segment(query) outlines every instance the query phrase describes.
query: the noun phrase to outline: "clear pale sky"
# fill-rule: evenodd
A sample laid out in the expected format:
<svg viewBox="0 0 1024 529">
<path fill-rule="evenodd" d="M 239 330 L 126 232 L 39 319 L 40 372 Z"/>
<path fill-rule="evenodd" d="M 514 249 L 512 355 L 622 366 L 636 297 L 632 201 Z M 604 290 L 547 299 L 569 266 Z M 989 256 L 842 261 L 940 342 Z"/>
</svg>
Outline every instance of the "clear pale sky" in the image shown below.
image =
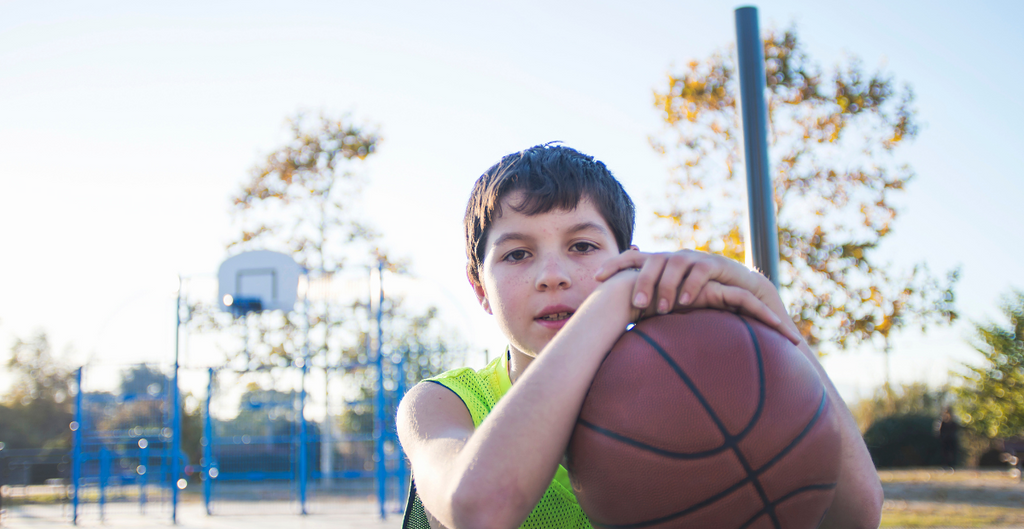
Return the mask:
<svg viewBox="0 0 1024 529">
<path fill-rule="evenodd" d="M 44 329 L 71 361 L 116 364 L 144 361 L 170 362 L 173 354 L 173 303 L 168 285 L 177 274 L 211 276 L 226 256 L 229 199 L 259 158 L 285 141 L 284 119 L 299 109 L 346 112 L 379 127 L 385 141 L 366 166 L 365 211 L 393 254 L 408 257 L 427 297 L 436 299 L 447 322 L 477 351 L 503 349 L 501 336 L 476 304 L 464 277 L 461 217 L 472 180 L 506 153 L 556 139 L 606 161 L 638 203 L 638 242 L 643 249 L 668 250 L 653 238 L 652 213 L 668 178 L 664 162 L 648 146 L 647 137 L 661 128 L 651 97 L 670 69 L 734 43 L 733 2 L 620 2 L 181 2 L 141 5 L 137 2 L 0 2 L 0 358 L 5 358 L 12 340 Z M 880 255 L 900 268 L 923 261 L 937 274 L 962 265 L 957 301 L 964 318 L 957 326 L 923 335 L 910 331 L 896 341 L 892 365 L 895 380 L 944 383 L 948 370 L 977 357 L 964 342 L 972 322 L 997 318 L 1000 296 L 1024 285 L 1024 249 L 1019 236 L 1024 106 L 1019 94 L 1024 33 L 1011 24 L 1024 18 L 1024 3 L 864 2 L 850 6 L 790 1 L 759 4 L 762 28 L 795 26 L 811 56 L 826 68 L 852 54 L 913 86 L 923 127 L 918 140 L 900 154 L 919 173 L 900 202 L 902 215 Z M 867 394 L 883 380 L 881 354 L 868 348 L 827 358 L 825 365 L 847 399 Z M 186 365 L 205 366 L 203 356 L 190 350 Z"/>
</svg>

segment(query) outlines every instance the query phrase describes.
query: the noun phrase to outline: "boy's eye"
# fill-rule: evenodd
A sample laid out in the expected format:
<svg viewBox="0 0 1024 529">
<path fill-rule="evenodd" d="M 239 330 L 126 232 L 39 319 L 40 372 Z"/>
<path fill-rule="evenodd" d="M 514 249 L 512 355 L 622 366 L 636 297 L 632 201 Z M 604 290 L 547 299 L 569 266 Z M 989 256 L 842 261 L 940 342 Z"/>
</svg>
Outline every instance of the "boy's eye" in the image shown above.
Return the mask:
<svg viewBox="0 0 1024 529">
<path fill-rule="evenodd" d="M 579 242 L 574 244 L 569 248 L 573 251 L 584 253 L 597 249 L 597 246 L 589 242 Z"/>
<path fill-rule="evenodd" d="M 505 261 L 509 261 L 513 262 L 522 260 L 528 257 L 528 253 L 524 250 L 514 250 L 506 255 L 504 259 Z"/>
</svg>

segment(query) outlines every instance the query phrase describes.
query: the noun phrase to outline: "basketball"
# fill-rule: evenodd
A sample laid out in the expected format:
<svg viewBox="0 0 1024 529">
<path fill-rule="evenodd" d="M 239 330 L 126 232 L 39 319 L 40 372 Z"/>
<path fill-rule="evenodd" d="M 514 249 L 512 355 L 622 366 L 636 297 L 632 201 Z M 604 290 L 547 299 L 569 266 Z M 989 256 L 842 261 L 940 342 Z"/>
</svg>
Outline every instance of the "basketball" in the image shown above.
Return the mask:
<svg viewBox="0 0 1024 529">
<path fill-rule="evenodd" d="M 567 465 L 575 495 L 594 527 L 645 528 L 817 528 L 832 500 L 839 472 L 840 432 L 829 398 L 813 364 L 780 333 L 750 318 L 717 310 L 700 310 L 689 313 L 658 316 L 640 322 L 617 341 L 598 371 L 586 397 L 568 447 Z"/>
</svg>

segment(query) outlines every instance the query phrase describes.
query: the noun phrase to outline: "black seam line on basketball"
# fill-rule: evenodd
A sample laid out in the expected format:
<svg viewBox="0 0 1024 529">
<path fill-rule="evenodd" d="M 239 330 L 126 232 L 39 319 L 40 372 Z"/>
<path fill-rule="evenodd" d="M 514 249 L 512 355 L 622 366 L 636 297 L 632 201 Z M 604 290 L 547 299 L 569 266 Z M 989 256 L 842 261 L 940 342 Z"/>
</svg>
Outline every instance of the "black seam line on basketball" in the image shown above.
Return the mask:
<svg viewBox="0 0 1024 529">
<path fill-rule="evenodd" d="M 639 336 L 652 346 L 655 350 L 672 368 L 697 399 L 720 431 L 725 440 L 723 447 L 730 447 L 738 441 L 730 435 L 728 430 L 692 381 L 681 368 L 656 341 L 642 331 L 634 329 L 632 332 L 636 332 Z"/>
<path fill-rule="evenodd" d="M 735 455 L 743 467 L 760 498 L 763 506 L 762 510 L 767 512 L 773 523 L 775 529 L 782 529 L 770 501 L 762 485 L 758 479 L 758 473 L 750 465 L 742 453 L 737 445 L 732 447 Z"/>
<path fill-rule="evenodd" d="M 674 452 L 655 447 L 622 435 L 615 432 L 589 422 L 584 419 L 578 419 L 578 424 L 582 425 L 598 433 L 610 438 L 635 447 L 663 456 L 675 459 L 699 459 L 717 454 L 729 449 L 731 446 L 725 445 L 712 449 L 700 452 L 688 453 Z"/>
<path fill-rule="evenodd" d="M 731 486 L 701 502 L 679 512 L 655 519 L 629 524 L 616 525 L 606 524 L 601 524 L 591 520 L 592 524 L 610 529 L 638 529 L 665 522 L 689 514 L 726 496 L 748 483 L 754 481 L 754 477 L 764 472 L 780 459 L 784 454 L 789 452 L 807 433 L 820 417 L 827 401 L 827 394 L 822 385 L 823 393 L 818 409 L 807 425 L 787 447 L 778 455 L 755 471 L 749 472 L 747 476 Z M 836 486 L 834 484 L 826 485 L 813 485 L 809 487 L 823 487 Z M 741 458 L 742 463 L 746 469 L 747 462 Z M 764 514 L 765 510 L 761 510 L 758 515 Z M 639 330 L 634 332 L 642 334 Z M 584 422 L 581 418 L 580 422 Z"/>
<path fill-rule="evenodd" d="M 755 350 L 755 357 L 758 363 L 759 385 L 758 405 L 753 416 L 747 427 L 736 436 L 741 440 L 754 426 L 762 411 L 766 397 L 766 384 L 762 357 L 758 339 L 751 326 L 743 317 L 735 315 L 747 329 Z M 764 508 L 776 529 L 781 529 L 781 525 L 765 490 L 759 479 L 759 473 L 754 471 L 739 448 L 737 440 L 732 448 L 737 458 L 751 479 L 752 484 L 760 497 Z"/>
<path fill-rule="evenodd" d="M 804 428 L 793 440 L 770 460 L 755 471 L 758 476 L 777 462 L 795 447 L 817 422 L 821 416 L 828 402 L 827 396 L 827 392 L 822 385 L 822 394 L 817 411 Z"/>
<path fill-rule="evenodd" d="M 827 402 L 827 392 L 822 385 L 822 397 L 817 411 L 802 431 L 780 452 L 757 470 L 752 470 L 735 446 L 727 443 L 732 438 L 736 443 L 746 434 L 747 429 L 735 438 L 727 435 L 727 431 L 693 384 L 681 369 L 654 340 L 638 329 L 634 328 L 629 332 L 635 332 L 648 343 L 667 361 L 698 399 L 726 437 L 727 441 L 719 450 L 732 448 L 749 474 L 745 478 L 715 495 L 682 511 L 656 519 L 631 524 L 615 525 L 597 523 L 591 520 L 593 524 L 612 529 L 637 529 L 668 521 L 693 512 L 733 492 L 748 482 L 753 482 L 761 495 L 765 507 L 754 518 L 763 514 L 767 509 L 773 508 L 770 514 L 777 528 L 779 523 L 774 514 L 774 504 L 770 504 L 760 487 L 760 483 L 754 479 L 773 465 L 792 449 L 810 430 L 820 417 Z M 602 433 L 610 433 L 609 437 L 642 447 L 643 444 L 610 432 L 580 419 L 578 421 Z M 756 337 L 754 343 L 756 348 L 763 381 L 763 367 Z M 752 334 L 752 328 L 743 320 Z M 762 396 L 764 391 L 762 384 Z"/>
<path fill-rule="evenodd" d="M 773 508 L 779 504 L 799 494 L 815 490 L 826 490 L 835 489 L 838 483 L 829 483 L 827 484 L 816 484 L 804 486 L 794 490 L 782 497 L 772 503 L 771 506 Z M 756 520 L 767 512 L 767 506 L 766 508 L 752 516 L 749 520 L 737 529 L 745 529 Z"/>
<path fill-rule="evenodd" d="M 750 476 L 752 481 L 762 500 L 764 507 L 761 512 L 766 513 L 771 519 L 776 529 L 781 529 L 781 525 L 777 517 L 775 510 L 775 502 L 770 502 L 758 478 L 766 470 L 783 457 L 795 447 L 817 422 L 823 412 L 826 401 L 827 393 L 822 385 L 822 398 L 819 403 L 819 406 L 815 414 L 804 428 L 792 441 L 770 460 L 755 471 L 751 469 L 739 450 L 738 447 L 734 448 L 737 457 Z"/>
<path fill-rule="evenodd" d="M 746 319 L 738 315 L 735 316 L 744 324 L 747 329 L 755 351 L 755 357 L 757 361 L 759 389 L 758 403 L 755 412 L 747 426 L 740 432 L 736 435 L 737 443 L 744 438 L 753 428 L 762 414 L 766 398 L 766 379 L 763 356 L 758 339 L 752 327 Z"/>
<path fill-rule="evenodd" d="M 618 525 L 601 523 L 590 520 L 592 525 L 598 526 L 609 529 L 638 529 L 670 521 L 677 518 L 689 514 L 705 507 L 734 492 L 745 485 L 752 479 L 749 476 L 740 480 L 731 486 L 712 496 L 681 511 L 658 518 L 635 523 Z"/>
<path fill-rule="evenodd" d="M 630 332 L 635 332 L 655 350 L 672 368 L 697 399 L 716 425 L 725 440 L 721 449 L 731 448 L 740 460 L 747 473 L 747 477 L 730 487 L 706 500 L 677 513 L 658 519 L 624 525 L 600 525 L 615 529 L 626 529 L 639 528 L 671 520 L 694 511 L 733 491 L 748 482 L 753 482 L 765 506 L 768 502 L 767 497 L 760 485 L 754 478 L 755 474 L 753 470 L 742 456 L 736 444 L 741 438 L 730 435 L 728 430 L 718 417 L 696 386 L 679 366 L 658 343 L 645 333 L 634 327 Z M 763 381 L 763 372 L 759 380 Z M 762 384 L 761 393 L 764 389 Z"/>
</svg>

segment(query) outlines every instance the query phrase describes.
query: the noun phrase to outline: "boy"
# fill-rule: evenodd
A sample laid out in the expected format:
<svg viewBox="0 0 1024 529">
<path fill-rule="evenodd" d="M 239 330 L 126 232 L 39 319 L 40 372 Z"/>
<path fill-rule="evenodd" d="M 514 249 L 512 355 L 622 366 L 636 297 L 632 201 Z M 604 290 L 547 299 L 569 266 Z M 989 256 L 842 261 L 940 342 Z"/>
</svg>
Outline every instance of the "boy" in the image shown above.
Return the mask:
<svg viewBox="0 0 1024 529">
<path fill-rule="evenodd" d="M 816 366 L 842 421 L 841 474 L 834 501 L 821 527 L 878 527 L 882 496 L 878 478 L 854 421 L 815 357 L 801 339 L 773 285 L 761 275 L 723 257 L 689 251 L 667 254 L 644 254 L 631 244 L 634 221 L 634 204 L 603 163 L 566 147 L 548 144 L 506 156 L 476 181 L 465 216 L 469 280 L 483 309 L 493 316 L 509 342 L 508 350 L 479 372 L 466 368 L 451 371 L 414 386 L 400 404 L 397 422 L 399 437 L 413 469 L 414 488 L 405 527 L 490 528 L 587 528 L 591 526 L 576 502 L 565 469 L 560 464 L 589 385 L 606 353 L 630 323 L 654 314 L 705 307 L 736 311 L 756 318 L 789 337 Z"/>
</svg>

